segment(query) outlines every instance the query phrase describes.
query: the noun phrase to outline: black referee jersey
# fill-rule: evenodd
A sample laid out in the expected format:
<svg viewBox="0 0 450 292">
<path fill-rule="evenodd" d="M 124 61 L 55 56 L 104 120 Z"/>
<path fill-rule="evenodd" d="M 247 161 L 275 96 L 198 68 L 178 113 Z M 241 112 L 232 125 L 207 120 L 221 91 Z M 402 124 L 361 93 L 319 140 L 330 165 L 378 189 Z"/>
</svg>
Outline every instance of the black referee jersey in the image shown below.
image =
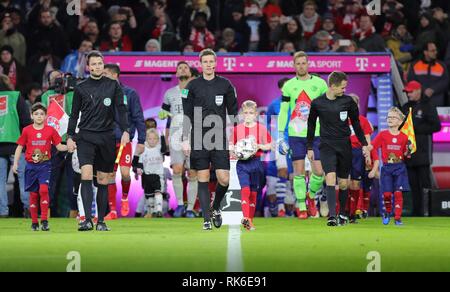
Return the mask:
<svg viewBox="0 0 450 292">
<path fill-rule="evenodd" d="M 97 80 L 90 77 L 77 85 L 74 89 L 74 94 L 71 113 L 67 132 L 69 136 L 74 136 L 80 112 L 81 116 L 78 126 L 80 130 L 84 130 L 92 132 L 105 132 L 114 130 L 115 109 L 117 108 L 119 120 L 117 122 L 122 131 L 129 131 L 127 119 L 127 107 L 123 92 L 118 82 L 104 76 Z"/>
<path fill-rule="evenodd" d="M 202 129 L 202 136 L 209 130 L 213 128 L 215 124 L 203 125 L 208 116 L 214 115 L 219 116 L 223 125 L 223 130 L 225 133 L 226 125 L 226 120 L 227 114 L 231 116 L 236 116 L 238 112 L 238 108 L 236 92 L 234 87 L 228 79 L 216 75 L 213 80 L 205 80 L 202 76 L 189 82 L 185 90 L 182 91 L 182 96 L 184 115 L 189 118 L 192 126 L 192 128 L 189 127 L 189 123 L 183 122 L 183 136 L 185 140 L 188 137 L 191 130 L 194 134 L 194 129 Z M 202 116 L 200 120 L 197 116 L 194 121 L 194 109 L 201 110 Z M 195 137 L 192 133 L 191 137 Z M 226 138 L 224 134 L 224 142 Z"/>
<path fill-rule="evenodd" d="M 330 142 L 328 143 L 339 142 L 349 140 L 351 133 L 348 120 L 350 117 L 355 133 L 362 145 L 366 146 L 368 145 L 359 122 L 359 112 L 358 107 L 354 100 L 349 96 L 345 94 L 336 98 L 335 100 L 328 99 L 325 93 L 312 101 L 308 121 L 307 144 L 307 149 L 313 149 L 313 143 L 317 117 L 319 117 L 320 125 L 320 136 L 321 142 Z"/>
</svg>

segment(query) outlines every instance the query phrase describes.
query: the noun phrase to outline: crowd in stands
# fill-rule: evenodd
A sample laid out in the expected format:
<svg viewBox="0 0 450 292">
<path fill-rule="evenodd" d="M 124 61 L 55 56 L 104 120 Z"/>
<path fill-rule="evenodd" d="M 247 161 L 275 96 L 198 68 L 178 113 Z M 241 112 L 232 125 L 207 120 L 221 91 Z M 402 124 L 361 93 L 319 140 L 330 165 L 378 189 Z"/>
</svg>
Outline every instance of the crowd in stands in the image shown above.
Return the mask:
<svg viewBox="0 0 450 292">
<path fill-rule="evenodd" d="M 56 68 L 81 78 L 86 76 L 84 54 L 93 49 L 110 52 L 145 51 L 149 52 L 178 51 L 185 53 L 198 52 L 205 48 L 211 48 L 218 52 L 293 52 L 303 50 L 310 52 L 382 52 L 388 49 L 392 52 L 406 80 L 418 74 L 430 64 L 432 73 L 418 78 L 427 79 L 424 83 L 434 83 L 437 71 L 443 81 L 437 96 L 448 89 L 447 71 L 450 66 L 450 51 L 447 47 L 450 40 L 450 29 L 448 17 L 450 2 L 443 0 L 382 0 L 380 16 L 368 16 L 366 8 L 368 0 L 331 0 L 325 1 L 299 0 L 115 0 L 108 1 L 79 0 L 79 14 L 72 11 L 74 1 L 54 0 L 1 0 L 0 5 L 0 45 L 1 49 L 0 74 L 8 75 L 14 88 L 21 91 L 24 96 L 38 83 L 44 92 L 49 86 L 47 74 Z M 425 60 L 424 51 L 429 50 L 428 43 L 433 43 L 436 50 L 435 58 Z M 440 96 L 437 105 L 446 104 L 446 100 Z"/>
</svg>

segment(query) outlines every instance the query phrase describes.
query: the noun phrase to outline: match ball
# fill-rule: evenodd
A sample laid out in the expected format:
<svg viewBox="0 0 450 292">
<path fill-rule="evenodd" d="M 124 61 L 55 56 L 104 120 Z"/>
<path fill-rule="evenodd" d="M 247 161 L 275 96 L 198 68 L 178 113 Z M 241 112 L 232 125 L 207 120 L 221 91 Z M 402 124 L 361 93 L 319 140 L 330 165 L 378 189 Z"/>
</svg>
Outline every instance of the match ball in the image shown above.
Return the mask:
<svg viewBox="0 0 450 292">
<path fill-rule="evenodd" d="M 255 155 L 257 151 L 257 145 L 256 141 L 254 137 L 249 137 L 251 138 L 242 139 L 237 142 L 235 146 L 235 153 L 236 157 L 240 160 L 247 160 Z"/>
</svg>

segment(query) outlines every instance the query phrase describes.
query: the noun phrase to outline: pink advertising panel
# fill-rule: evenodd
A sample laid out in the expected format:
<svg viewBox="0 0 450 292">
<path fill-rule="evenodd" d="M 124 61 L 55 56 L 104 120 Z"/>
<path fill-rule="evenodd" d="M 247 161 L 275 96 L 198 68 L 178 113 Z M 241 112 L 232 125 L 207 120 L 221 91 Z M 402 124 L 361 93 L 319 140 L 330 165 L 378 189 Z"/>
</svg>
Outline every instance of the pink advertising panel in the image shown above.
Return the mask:
<svg viewBox="0 0 450 292">
<path fill-rule="evenodd" d="M 348 73 L 385 73 L 390 72 L 390 55 L 334 55 L 311 55 L 309 58 L 309 66 L 310 72 L 325 73 L 329 73 L 336 70 Z M 291 56 L 218 56 L 217 65 L 217 72 L 222 73 L 291 73 L 293 70 L 293 60 Z M 116 63 L 120 65 L 122 72 L 147 73 L 154 73 L 175 72 L 176 64 L 180 61 L 185 61 L 191 66 L 200 68 L 200 62 L 197 56 L 165 56 L 143 55 L 106 55 L 104 60 L 108 63 Z"/>
</svg>

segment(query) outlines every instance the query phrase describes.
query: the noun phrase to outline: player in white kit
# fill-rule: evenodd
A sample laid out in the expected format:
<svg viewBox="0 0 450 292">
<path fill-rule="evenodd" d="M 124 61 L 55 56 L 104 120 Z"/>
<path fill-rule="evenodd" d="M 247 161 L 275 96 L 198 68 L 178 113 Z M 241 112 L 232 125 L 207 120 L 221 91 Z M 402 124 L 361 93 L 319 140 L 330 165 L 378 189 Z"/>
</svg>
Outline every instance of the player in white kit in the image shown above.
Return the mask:
<svg viewBox="0 0 450 292">
<path fill-rule="evenodd" d="M 182 132 L 183 114 L 182 93 L 189 81 L 198 76 L 193 76 L 191 68 L 186 62 L 182 61 L 177 64 L 176 76 L 179 80 L 178 85 L 167 90 L 164 96 L 162 108 L 159 114 L 159 119 L 165 119 L 170 117 L 169 142 L 169 146 L 171 162 L 171 167 L 173 171 L 172 181 L 178 205 L 174 213 L 174 217 L 179 217 L 183 216 L 185 210 L 183 198 L 183 177 L 186 169 L 189 170 L 188 175 L 188 182 L 189 180 L 187 195 L 188 205 L 187 203 L 186 217 L 191 218 L 195 217 L 193 210 L 197 196 L 197 192 L 198 188 L 197 179 L 195 172 L 190 170 L 190 159 L 182 152 Z"/>
</svg>

